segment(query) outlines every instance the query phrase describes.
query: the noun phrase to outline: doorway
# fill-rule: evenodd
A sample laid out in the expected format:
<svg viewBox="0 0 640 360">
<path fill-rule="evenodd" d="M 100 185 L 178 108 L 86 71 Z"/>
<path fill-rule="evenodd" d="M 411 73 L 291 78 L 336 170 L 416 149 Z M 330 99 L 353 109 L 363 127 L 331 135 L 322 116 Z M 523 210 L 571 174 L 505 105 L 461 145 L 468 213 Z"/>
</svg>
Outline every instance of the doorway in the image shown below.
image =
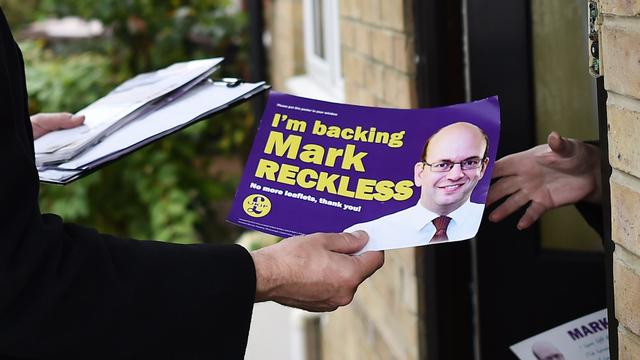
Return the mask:
<svg viewBox="0 0 640 360">
<path fill-rule="evenodd" d="M 597 140 L 606 121 L 601 110 L 604 100 L 598 93 L 596 81 L 589 77 L 587 63 L 586 0 L 469 0 L 447 1 L 414 1 L 416 39 L 418 100 L 420 106 L 439 106 L 496 95 L 500 96 L 502 127 L 498 158 L 544 143 L 549 130 L 558 130 L 562 135 L 588 140 Z M 422 293 L 426 327 L 425 352 L 428 359 L 516 359 L 509 349 L 510 345 L 571 320 L 606 307 L 610 286 L 605 279 L 605 257 L 599 237 L 577 213 L 573 206 L 550 213 L 529 229 L 519 232 L 515 226 L 523 210 L 496 225 L 484 220 L 476 239 L 444 247 L 425 247 L 419 251 L 424 269 Z"/>
<path fill-rule="evenodd" d="M 502 115 L 502 132 L 499 157 L 526 149 L 545 142 L 549 130 L 559 130 L 563 135 L 589 140 L 598 140 L 598 99 L 595 80 L 589 77 L 588 70 L 586 35 L 587 3 L 582 0 L 537 0 L 527 1 L 501 0 L 495 1 L 467 0 L 466 17 L 468 40 L 468 92 L 472 100 L 496 94 L 500 96 Z M 497 225 L 485 222 L 473 244 L 475 313 L 477 321 L 475 331 L 476 359 L 515 359 L 509 349 L 510 345 L 571 320 L 606 307 L 606 296 L 604 255 L 598 235 L 586 224 L 572 206 L 547 213 L 533 228 L 522 231 L 515 229 L 523 210 Z"/>
</svg>

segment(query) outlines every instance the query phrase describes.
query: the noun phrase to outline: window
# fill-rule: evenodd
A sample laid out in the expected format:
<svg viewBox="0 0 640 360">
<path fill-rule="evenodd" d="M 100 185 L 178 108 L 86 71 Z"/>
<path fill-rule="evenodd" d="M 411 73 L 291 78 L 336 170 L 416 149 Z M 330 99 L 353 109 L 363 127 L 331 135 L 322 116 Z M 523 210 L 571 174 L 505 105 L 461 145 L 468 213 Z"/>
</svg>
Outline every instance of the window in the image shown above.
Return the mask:
<svg viewBox="0 0 640 360">
<path fill-rule="evenodd" d="M 341 64 L 339 21 L 339 0 L 303 0 L 304 20 L 304 49 L 306 74 L 292 79 L 288 83 L 290 90 L 304 96 L 333 101 L 343 101 L 344 94 Z"/>
</svg>

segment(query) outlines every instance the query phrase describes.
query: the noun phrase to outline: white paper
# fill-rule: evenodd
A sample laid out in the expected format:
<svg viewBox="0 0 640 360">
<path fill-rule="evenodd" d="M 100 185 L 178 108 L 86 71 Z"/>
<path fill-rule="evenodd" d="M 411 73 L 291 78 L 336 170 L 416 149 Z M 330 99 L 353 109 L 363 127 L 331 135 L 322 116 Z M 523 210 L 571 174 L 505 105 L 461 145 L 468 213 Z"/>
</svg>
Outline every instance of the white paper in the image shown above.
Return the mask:
<svg viewBox="0 0 640 360">
<path fill-rule="evenodd" d="M 85 116 L 84 124 L 76 128 L 61 130 L 49 133 L 36 140 L 34 146 L 38 165 L 52 153 L 73 153 L 98 137 L 106 130 L 147 104 L 164 95 L 173 91 L 215 68 L 224 58 L 214 58 L 173 64 L 166 68 L 153 72 L 141 74 L 123 83 L 105 96 L 81 110 L 76 114 Z"/>
<path fill-rule="evenodd" d="M 522 341 L 510 347 L 519 359 L 524 360 L 606 360 L 610 359 L 609 349 L 607 309 L 604 309 L 569 322 Z"/>
<path fill-rule="evenodd" d="M 91 168 L 104 161 L 106 157 L 117 153 L 157 135 L 171 130 L 181 126 L 208 113 L 214 113 L 238 99 L 253 94 L 255 90 L 262 87 L 265 83 L 242 83 L 235 87 L 227 87 L 224 83 L 204 82 L 196 87 L 186 94 L 175 101 L 156 111 L 146 115 L 127 124 L 112 134 L 106 137 L 102 141 L 70 161 L 59 165 L 54 169 L 39 171 L 40 180 L 58 182 L 76 175 L 83 169 Z"/>
</svg>

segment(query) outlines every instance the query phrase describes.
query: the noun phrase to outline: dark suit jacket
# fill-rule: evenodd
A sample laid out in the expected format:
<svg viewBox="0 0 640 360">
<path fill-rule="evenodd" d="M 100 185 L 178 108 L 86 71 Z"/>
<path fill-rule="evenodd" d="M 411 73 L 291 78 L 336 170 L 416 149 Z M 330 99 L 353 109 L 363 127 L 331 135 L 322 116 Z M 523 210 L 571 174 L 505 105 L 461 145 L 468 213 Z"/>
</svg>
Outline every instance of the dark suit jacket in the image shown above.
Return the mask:
<svg viewBox="0 0 640 360">
<path fill-rule="evenodd" d="M 250 254 L 239 246 L 175 245 L 157 242 L 122 239 L 98 233 L 94 230 L 63 222 L 57 215 L 41 215 L 38 203 L 39 182 L 34 163 L 32 131 L 28 115 L 26 88 L 21 54 L 13 39 L 4 15 L 0 9 L 0 156 L 2 169 L 0 177 L 0 358 L 71 359 L 237 359 L 243 358 L 255 293 L 255 270 Z"/>
<path fill-rule="evenodd" d="M 588 203 L 582 202 L 575 205 L 577 209 L 588 224 L 600 235 L 601 239 L 605 239 L 604 238 L 603 217 L 602 206 Z"/>
<path fill-rule="evenodd" d="M 575 206 L 585 220 L 600 236 L 604 241 L 604 234 L 603 213 L 602 204 L 598 205 L 585 202 L 580 202 L 575 204 Z M 597 147 L 601 147 L 599 141 L 585 141 L 584 142 Z M 601 166 L 606 166 L 610 168 L 609 164 L 602 163 Z M 602 181 L 608 181 L 608 179 L 602 179 Z"/>
</svg>

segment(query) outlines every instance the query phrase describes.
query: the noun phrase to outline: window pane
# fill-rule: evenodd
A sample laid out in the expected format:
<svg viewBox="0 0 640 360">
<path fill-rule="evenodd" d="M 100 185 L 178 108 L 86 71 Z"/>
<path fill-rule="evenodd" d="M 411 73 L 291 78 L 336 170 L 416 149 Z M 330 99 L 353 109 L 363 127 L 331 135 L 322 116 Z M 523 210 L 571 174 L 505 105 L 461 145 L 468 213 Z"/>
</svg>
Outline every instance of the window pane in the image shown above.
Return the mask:
<svg viewBox="0 0 640 360">
<path fill-rule="evenodd" d="M 313 30 L 314 54 L 319 57 L 325 59 L 324 38 L 325 24 L 323 15 L 324 1 L 322 0 L 313 0 Z"/>
</svg>

